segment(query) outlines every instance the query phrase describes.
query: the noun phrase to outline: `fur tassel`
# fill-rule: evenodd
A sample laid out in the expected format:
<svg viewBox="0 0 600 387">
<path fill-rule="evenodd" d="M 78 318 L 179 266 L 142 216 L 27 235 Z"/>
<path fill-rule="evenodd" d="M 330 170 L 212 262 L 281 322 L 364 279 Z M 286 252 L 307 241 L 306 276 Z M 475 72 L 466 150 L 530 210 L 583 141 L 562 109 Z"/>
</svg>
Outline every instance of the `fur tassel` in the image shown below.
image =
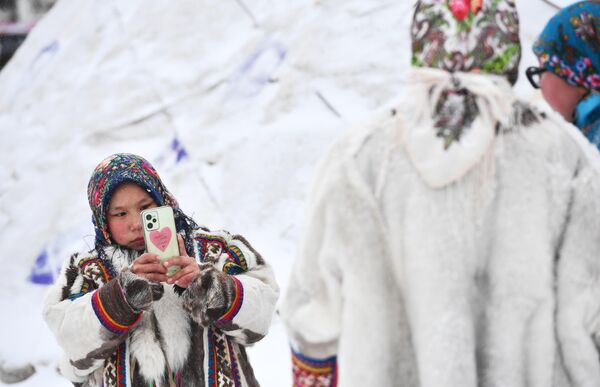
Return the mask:
<svg viewBox="0 0 600 387">
<path fill-rule="evenodd" d="M 165 291 L 162 299 L 154 304 L 154 311 L 161 334 L 164 348 L 168 363 L 174 372 L 182 368 L 186 360 L 190 349 L 190 341 L 189 337 L 191 336 L 189 315 L 183 310 L 179 296 L 174 292 L 173 288 L 169 286 L 165 286 Z"/>
<path fill-rule="evenodd" d="M 141 320 L 132 332 L 130 344 L 130 350 L 137 363 L 141 374 L 147 382 L 158 381 L 162 380 L 166 366 L 165 359 L 161 348 L 159 339 L 155 334 L 155 327 L 154 312 L 145 312 Z"/>
</svg>

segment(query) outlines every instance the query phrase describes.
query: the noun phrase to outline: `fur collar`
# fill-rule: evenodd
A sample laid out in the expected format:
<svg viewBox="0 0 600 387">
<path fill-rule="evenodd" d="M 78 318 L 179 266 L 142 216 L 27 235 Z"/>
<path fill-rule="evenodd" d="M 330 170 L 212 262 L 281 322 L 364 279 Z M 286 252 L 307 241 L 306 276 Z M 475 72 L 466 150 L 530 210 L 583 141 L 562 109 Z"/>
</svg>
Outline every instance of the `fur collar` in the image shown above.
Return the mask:
<svg viewBox="0 0 600 387">
<path fill-rule="evenodd" d="M 410 118 L 402 132 L 402 142 L 415 168 L 426 183 L 433 188 L 441 188 L 461 178 L 491 150 L 499 126 L 508 126 L 515 100 L 509 83 L 503 77 L 466 73 L 450 73 L 434 69 L 414 69 L 407 92 L 400 106 L 411 114 L 401 115 Z"/>
</svg>

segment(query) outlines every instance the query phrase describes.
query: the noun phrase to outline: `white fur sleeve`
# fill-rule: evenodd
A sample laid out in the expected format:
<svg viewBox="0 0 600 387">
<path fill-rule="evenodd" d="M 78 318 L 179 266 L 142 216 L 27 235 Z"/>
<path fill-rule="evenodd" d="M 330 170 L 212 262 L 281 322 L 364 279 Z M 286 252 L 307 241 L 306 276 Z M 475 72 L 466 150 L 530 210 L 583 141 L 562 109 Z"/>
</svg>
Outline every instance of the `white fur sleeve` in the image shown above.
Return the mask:
<svg viewBox="0 0 600 387">
<path fill-rule="evenodd" d="M 97 339 L 99 328 L 96 317 L 91 309 L 90 294 L 81 297 L 73 301 L 68 300 L 57 303 L 57 294 L 62 291 L 56 284 L 47 295 L 44 311 L 44 318 L 50 329 L 54 334 L 59 344 L 65 353 L 66 357 L 61 363 L 61 373 L 74 382 L 82 382 L 84 377 L 104 364 L 102 359 L 91 360 L 85 367 L 77 367 L 73 363 L 84 358 L 91 348 L 98 348 L 101 341 Z"/>
<path fill-rule="evenodd" d="M 44 318 L 67 357 L 61 362 L 61 371 L 63 375 L 75 382 L 82 382 L 91 373 L 103 365 L 105 359 L 114 353 L 115 349 L 123 340 L 130 328 L 137 320 L 138 316 L 131 313 L 127 318 L 131 320 L 126 322 L 121 317 L 120 313 L 113 313 L 116 309 L 106 301 L 110 291 L 113 287 L 113 294 L 121 290 L 115 288 L 116 282 L 111 281 L 98 290 L 86 292 L 85 280 L 79 270 L 77 256 L 73 255 L 66 263 L 57 282 L 50 288 L 46 296 L 43 312 Z"/>
<path fill-rule="evenodd" d="M 288 287 L 280 308 L 280 314 L 286 326 L 293 350 L 295 368 L 306 364 L 310 368 L 321 368 L 333 366 L 337 354 L 343 308 L 343 289 L 344 266 L 354 255 L 371 251 L 367 244 L 371 234 L 376 235 L 378 231 L 366 226 L 363 221 L 370 223 L 375 215 L 374 209 L 371 205 L 374 199 L 358 172 L 353 159 L 345 159 L 339 151 L 344 149 L 340 146 L 333 149 L 328 158 L 324 160 L 313 186 L 313 191 L 309 199 L 307 218 L 300 250 L 293 267 Z"/>
<path fill-rule="evenodd" d="M 580 172 L 575 181 L 571 209 L 558 265 L 558 288 L 557 329 L 564 362 L 567 372 L 573 382 L 573 386 L 600 386 L 600 368 L 599 355 L 593 337 L 600 334 L 600 173 L 589 166 Z"/>
<path fill-rule="evenodd" d="M 243 345 L 254 343 L 266 335 L 270 326 L 279 294 L 279 290 L 272 269 L 244 238 L 238 235 L 232 235 L 225 231 L 212 231 L 204 230 L 197 233 L 196 239 L 198 250 L 198 255 L 203 263 L 209 263 L 227 275 L 228 280 L 220 286 L 211 286 L 206 297 L 208 311 L 213 307 L 211 300 L 217 301 L 223 298 L 227 300 L 225 309 L 216 308 L 220 317 L 213 323 L 227 334 Z M 208 276 L 200 279 L 200 283 L 208 281 Z M 211 284 L 216 285 L 220 280 L 212 280 Z M 193 297 L 199 300 L 203 297 Z"/>
</svg>

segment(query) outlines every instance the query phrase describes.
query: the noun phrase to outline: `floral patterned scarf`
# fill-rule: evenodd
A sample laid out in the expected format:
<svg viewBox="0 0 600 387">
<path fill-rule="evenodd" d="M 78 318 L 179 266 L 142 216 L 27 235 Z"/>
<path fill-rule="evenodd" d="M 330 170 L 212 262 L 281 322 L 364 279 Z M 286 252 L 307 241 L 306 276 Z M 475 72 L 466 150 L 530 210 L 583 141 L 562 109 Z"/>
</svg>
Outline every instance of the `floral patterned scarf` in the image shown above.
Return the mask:
<svg viewBox="0 0 600 387">
<path fill-rule="evenodd" d="M 430 67 L 452 72 L 479 72 L 506 76 L 513 85 L 517 81 L 521 50 L 519 35 L 519 22 L 515 2 L 504 0 L 419 0 L 416 5 L 411 32 L 412 44 L 412 64 L 417 67 Z"/>
<path fill-rule="evenodd" d="M 538 39 L 534 45 L 533 50 L 538 57 L 543 68 L 554 73 L 572 85 L 584 88 L 591 91 L 600 92 L 600 0 L 578 2 L 561 10 L 549 21 Z"/>
<path fill-rule="evenodd" d="M 430 117 L 421 119 L 432 133 L 435 142 L 426 146 L 413 144 L 412 148 L 427 148 L 434 153 L 441 151 L 445 153 L 440 160 L 452 154 L 465 166 L 456 169 L 467 170 L 476 160 L 475 154 L 480 155 L 487 150 L 495 135 L 498 115 L 482 112 L 481 101 L 496 93 L 507 93 L 506 101 L 511 99 L 510 84 L 516 83 L 521 53 L 519 34 L 519 21 L 515 2 L 507 0 L 418 0 L 416 6 L 411 29 L 412 47 L 412 63 L 415 68 L 414 80 L 426 89 Z M 463 145 L 469 142 L 479 144 L 475 148 Z M 413 149 L 413 155 L 422 153 Z M 420 160 L 424 164 L 434 161 Z M 488 91 L 483 85 L 491 85 Z"/>
</svg>

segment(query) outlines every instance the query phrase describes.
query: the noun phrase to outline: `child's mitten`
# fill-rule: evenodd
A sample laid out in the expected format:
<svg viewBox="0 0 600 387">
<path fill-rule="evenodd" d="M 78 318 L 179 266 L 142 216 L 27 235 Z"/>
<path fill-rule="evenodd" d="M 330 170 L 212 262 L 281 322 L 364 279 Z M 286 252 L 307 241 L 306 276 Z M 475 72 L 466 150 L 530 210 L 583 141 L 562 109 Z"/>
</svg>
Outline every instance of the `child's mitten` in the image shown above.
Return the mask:
<svg viewBox="0 0 600 387">
<path fill-rule="evenodd" d="M 182 300 L 184 308 L 186 308 L 194 320 L 203 326 L 207 326 L 216 321 L 228 311 L 235 297 L 235 286 L 232 278 L 227 274 L 220 271 L 210 264 L 203 263 L 198 265 L 200 266 L 200 273 L 182 294 Z"/>
<path fill-rule="evenodd" d="M 144 311 L 149 309 L 154 301 L 159 300 L 162 296 L 164 291 L 163 286 L 161 283 L 152 282 L 129 271 L 122 271 L 117 278 L 118 282 L 122 289 L 126 300 L 130 307 L 137 313 Z"/>
</svg>

